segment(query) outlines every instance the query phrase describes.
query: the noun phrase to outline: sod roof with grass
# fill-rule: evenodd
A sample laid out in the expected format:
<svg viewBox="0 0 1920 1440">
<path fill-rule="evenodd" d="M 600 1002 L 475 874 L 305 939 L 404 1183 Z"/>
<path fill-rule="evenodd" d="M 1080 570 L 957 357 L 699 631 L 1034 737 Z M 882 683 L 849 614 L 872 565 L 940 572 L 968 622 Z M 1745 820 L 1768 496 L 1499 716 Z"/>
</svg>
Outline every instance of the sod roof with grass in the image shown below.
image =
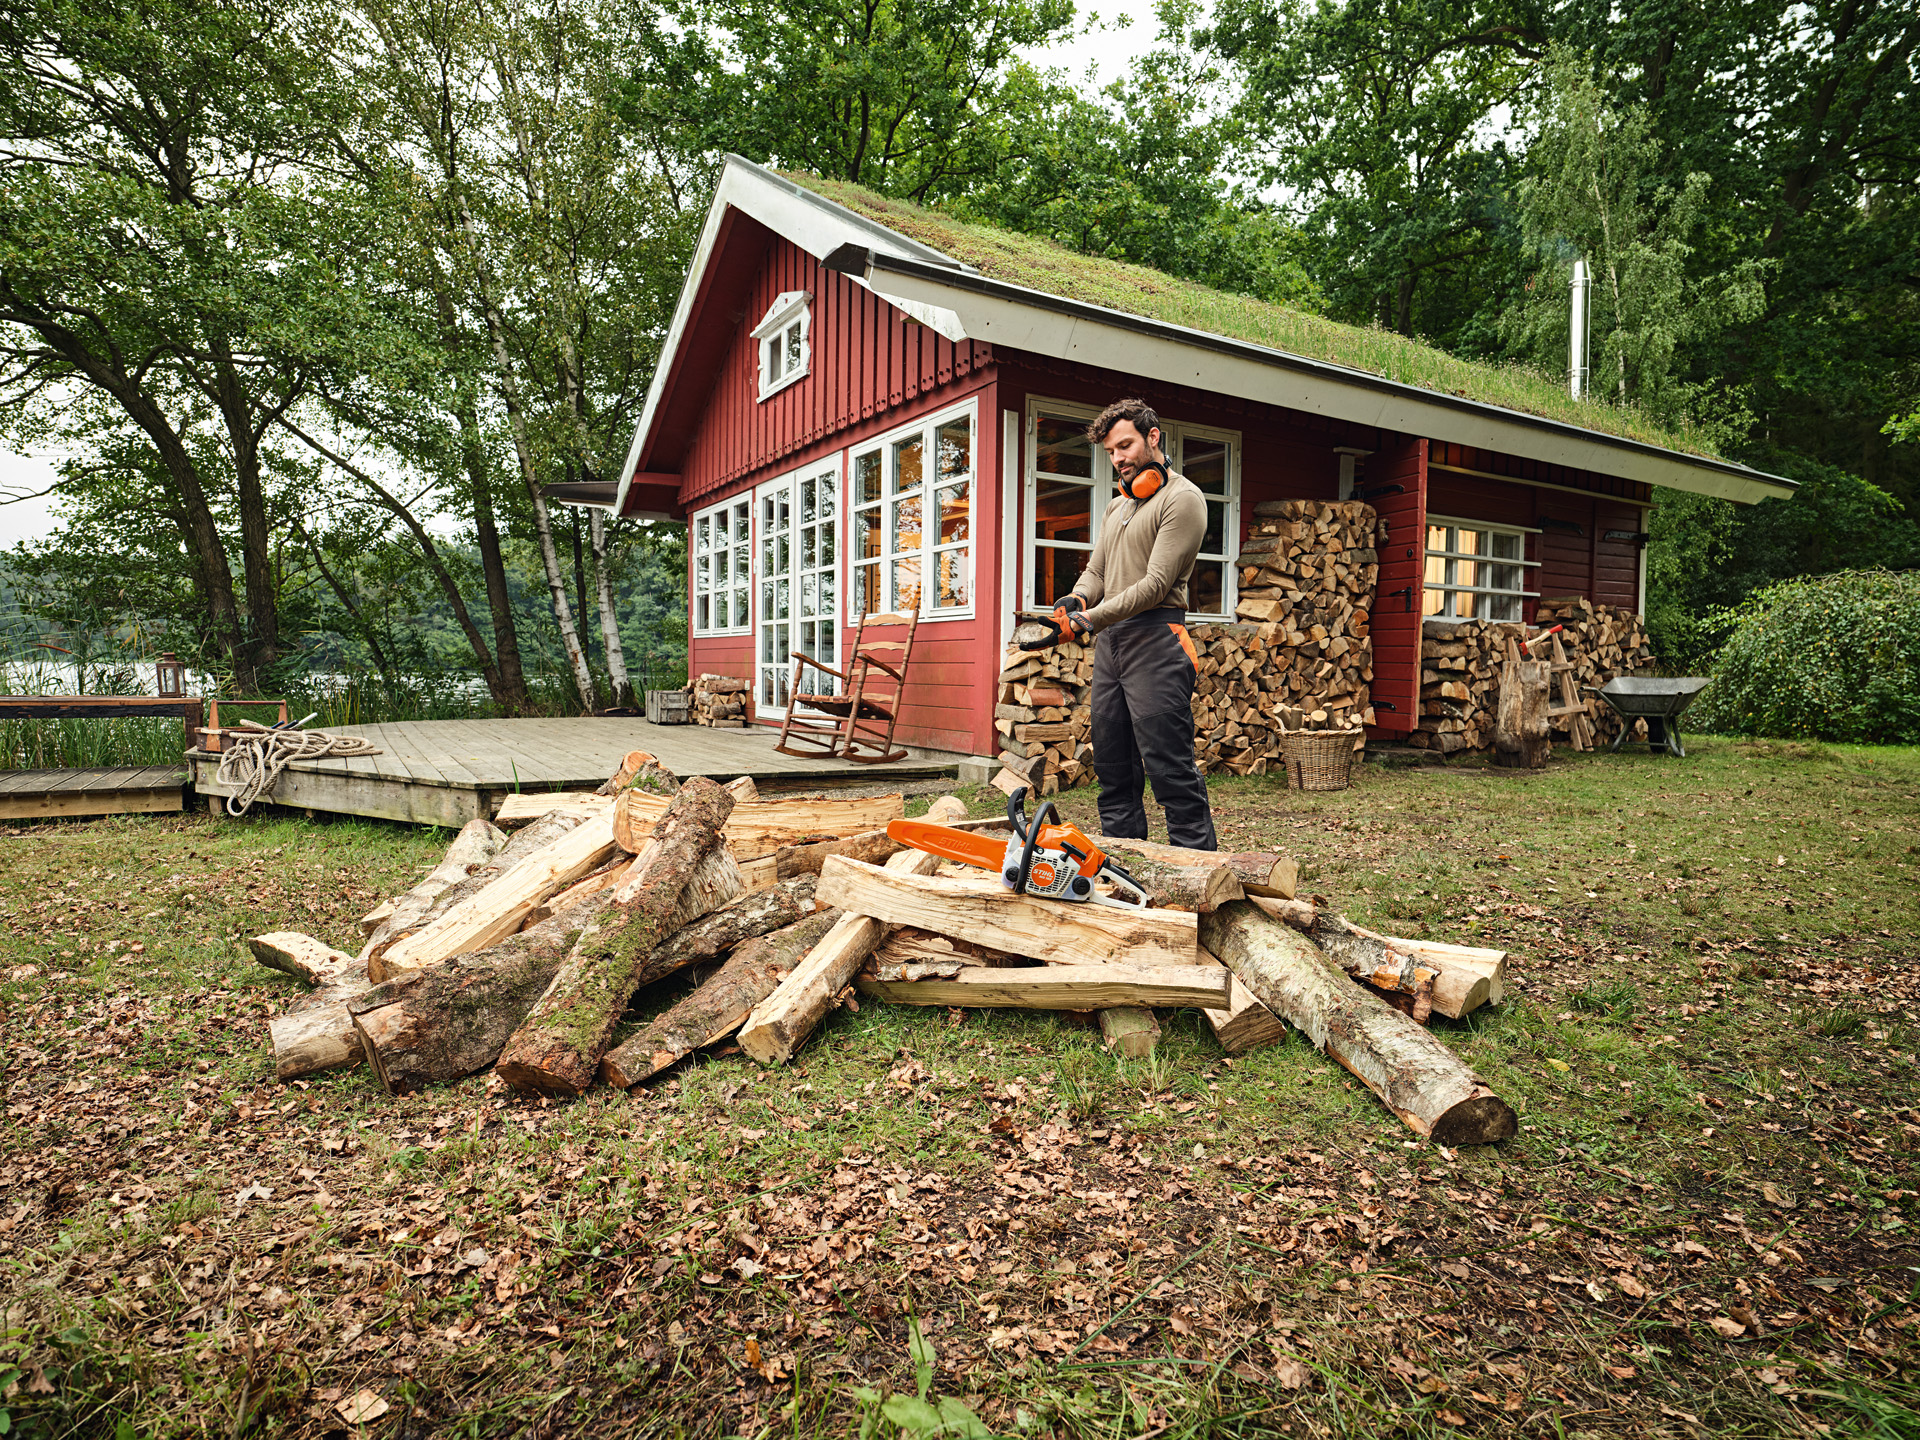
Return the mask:
<svg viewBox="0 0 1920 1440">
<path fill-rule="evenodd" d="M 888 197 L 854 184 L 802 173 L 788 173 L 783 177 L 857 214 L 1002 282 L 1349 368 L 1403 383 L 1689 454 L 1714 456 L 1698 435 L 1661 426 L 1636 409 L 1574 399 L 1562 383 L 1524 366 L 1480 363 L 1455 357 L 1432 345 L 1385 330 L 1343 324 L 1283 304 L 1221 291 L 1136 264 L 1071 251 L 1047 240 L 959 218 L 939 210 Z"/>
</svg>

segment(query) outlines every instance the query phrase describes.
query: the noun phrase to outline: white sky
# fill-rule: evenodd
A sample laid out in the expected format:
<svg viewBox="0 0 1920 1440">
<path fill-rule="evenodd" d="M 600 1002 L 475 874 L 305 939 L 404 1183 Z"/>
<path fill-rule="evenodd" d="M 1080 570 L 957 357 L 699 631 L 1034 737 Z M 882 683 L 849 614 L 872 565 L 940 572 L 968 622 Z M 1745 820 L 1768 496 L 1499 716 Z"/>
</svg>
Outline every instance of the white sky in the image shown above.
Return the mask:
<svg viewBox="0 0 1920 1440">
<path fill-rule="evenodd" d="M 1063 69 L 1077 81 L 1091 64 L 1097 72 L 1097 85 L 1103 86 L 1119 77 L 1134 54 L 1152 44 L 1158 29 L 1152 0 L 1097 0 L 1083 7 L 1073 32 L 1063 40 L 1027 55 L 1036 64 Z M 45 490 L 56 475 L 48 459 L 0 451 L 0 550 L 49 534 L 54 525 L 51 497 L 6 503 L 15 496 Z M 1124 28 L 1115 28 L 1115 22 L 1123 17 L 1131 23 Z"/>
</svg>

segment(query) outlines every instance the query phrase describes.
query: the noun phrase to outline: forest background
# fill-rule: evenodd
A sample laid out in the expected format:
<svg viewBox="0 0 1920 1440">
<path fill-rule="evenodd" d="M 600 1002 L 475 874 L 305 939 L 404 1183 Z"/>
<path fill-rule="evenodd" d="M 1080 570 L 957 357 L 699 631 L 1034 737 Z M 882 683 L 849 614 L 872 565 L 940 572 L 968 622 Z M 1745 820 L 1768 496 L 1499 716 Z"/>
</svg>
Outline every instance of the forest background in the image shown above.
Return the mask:
<svg viewBox="0 0 1920 1440">
<path fill-rule="evenodd" d="M 683 526 L 618 521 L 544 502 L 547 483 L 617 476 L 723 152 L 840 178 L 1099 254 L 1424 340 L 1461 356 L 1566 378 L 1568 277 L 1576 256 L 1593 265 L 1593 397 L 1689 430 L 1725 455 L 1800 481 L 1796 497 L 1748 508 L 1662 491 L 1650 559 L 1649 617 L 1665 664 L 1707 665 L 1743 600 L 1789 576 L 1920 565 L 1920 9 L 1891 0 L 1422 0 L 1162 0 L 1156 30 L 1108 28 L 1107 85 L 1032 60 L 1089 20 L 1062 0 L 17 0 L 0 22 L 0 446 L 57 459 L 53 529 L 0 559 L 0 661 L 73 652 L 93 682 L 171 648 L 232 693 L 328 694 L 331 720 L 428 713 L 581 711 L 684 678 Z"/>
</svg>

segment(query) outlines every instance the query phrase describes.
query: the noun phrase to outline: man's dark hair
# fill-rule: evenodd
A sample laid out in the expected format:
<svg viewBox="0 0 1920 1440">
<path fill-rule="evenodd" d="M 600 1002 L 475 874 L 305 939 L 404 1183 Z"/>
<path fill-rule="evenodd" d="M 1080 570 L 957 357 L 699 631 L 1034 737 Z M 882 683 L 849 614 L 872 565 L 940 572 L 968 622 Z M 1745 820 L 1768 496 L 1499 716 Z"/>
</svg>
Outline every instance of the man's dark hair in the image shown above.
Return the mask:
<svg viewBox="0 0 1920 1440">
<path fill-rule="evenodd" d="M 1143 400 L 1136 398 L 1124 398 L 1116 401 L 1107 406 L 1089 426 L 1087 434 L 1094 443 L 1102 442 L 1118 422 L 1124 420 L 1133 424 L 1143 440 L 1148 440 L 1152 431 L 1161 425 L 1154 409 Z"/>
</svg>

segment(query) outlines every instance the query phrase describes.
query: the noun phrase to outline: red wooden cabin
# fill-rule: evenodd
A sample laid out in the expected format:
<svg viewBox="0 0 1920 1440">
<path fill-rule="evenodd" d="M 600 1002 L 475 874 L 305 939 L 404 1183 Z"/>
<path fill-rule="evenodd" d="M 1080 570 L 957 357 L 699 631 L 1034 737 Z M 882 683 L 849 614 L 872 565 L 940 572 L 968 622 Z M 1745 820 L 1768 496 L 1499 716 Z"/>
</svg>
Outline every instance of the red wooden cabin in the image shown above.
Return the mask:
<svg viewBox="0 0 1920 1440">
<path fill-rule="evenodd" d="M 1212 496 L 1215 522 L 1203 554 L 1191 615 L 1231 619 L 1235 603 L 1234 558 L 1255 502 L 1363 495 L 1391 522 L 1374 609 L 1374 706 L 1380 732 L 1410 731 L 1418 715 L 1418 636 L 1423 615 L 1529 618 L 1536 597 L 1575 594 L 1636 610 L 1644 603 L 1646 519 L 1655 484 L 1748 502 L 1792 493 L 1791 482 L 1727 462 L 1476 397 L 1515 394 L 1513 378 L 1435 357 L 1467 380 L 1451 391 L 1405 383 L 1267 342 L 1278 324 L 1311 325 L 1330 347 L 1399 344 L 1131 267 L 1082 257 L 825 181 L 798 182 L 734 157 L 726 163 L 620 483 L 589 499 L 627 513 L 689 522 L 689 670 L 748 678 L 756 721 L 779 724 L 794 650 L 837 664 L 861 613 L 918 606 L 922 619 L 899 739 L 961 754 L 993 755 L 994 681 L 1016 612 L 1049 604 L 1077 575 L 1112 484 L 1102 453 L 1084 439 L 1084 421 L 1114 397 L 1140 394 L 1166 418 L 1171 461 Z M 1175 322 L 1196 312 L 1220 321 L 1219 331 Z M 1580 419 L 1621 423 L 1602 407 L 1581 407 Z"/>
</svg>

